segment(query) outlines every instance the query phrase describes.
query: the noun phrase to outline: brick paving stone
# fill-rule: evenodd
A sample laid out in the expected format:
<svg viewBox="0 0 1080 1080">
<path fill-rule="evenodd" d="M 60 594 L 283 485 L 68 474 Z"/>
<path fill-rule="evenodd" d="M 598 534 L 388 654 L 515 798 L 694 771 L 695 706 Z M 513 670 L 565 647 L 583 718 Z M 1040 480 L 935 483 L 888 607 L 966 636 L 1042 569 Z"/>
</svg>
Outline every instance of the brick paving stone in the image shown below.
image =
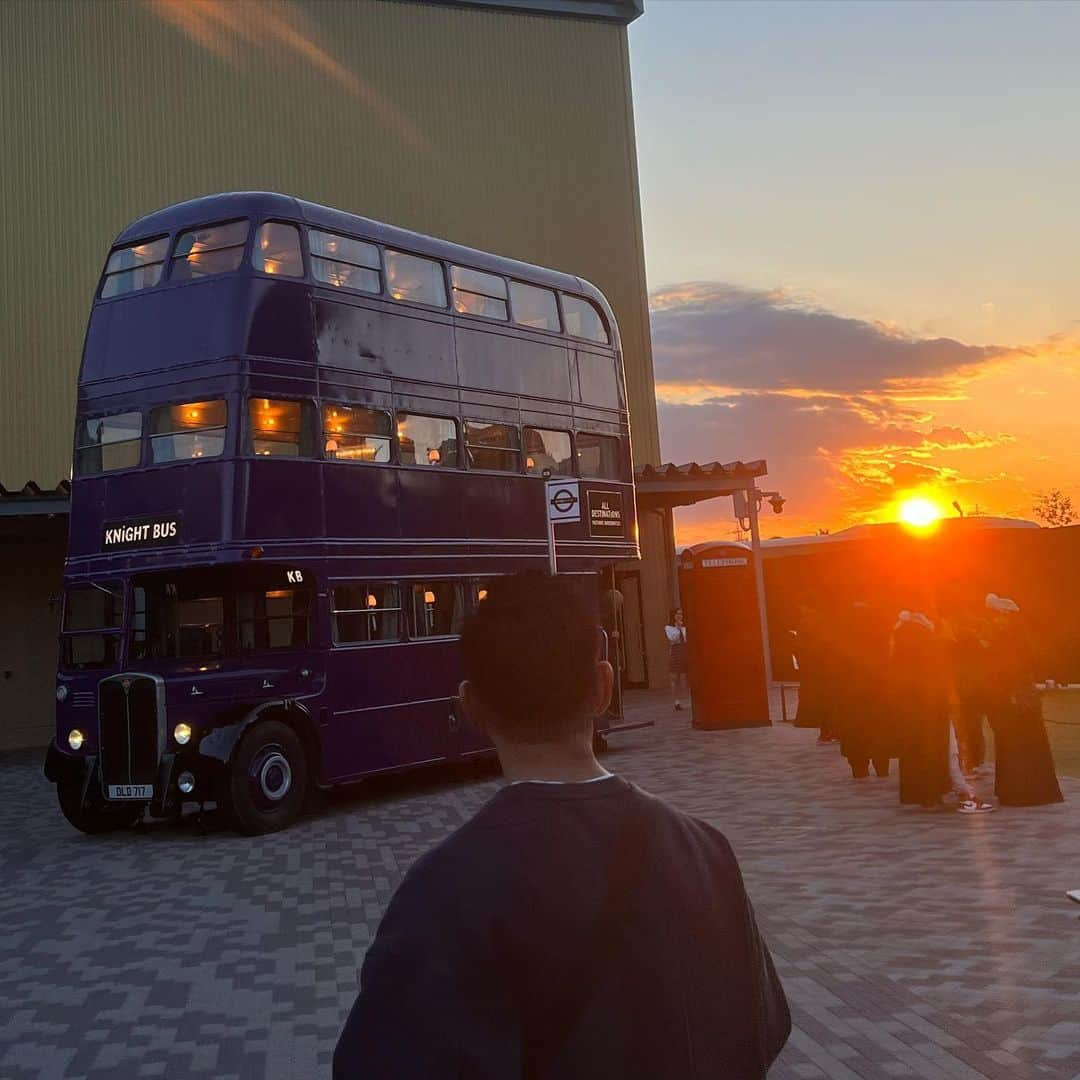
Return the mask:
<svg viewBox="0 0 1080 1080">
<path fill-rule="evenodd" d="M 787 727 L 696 733 L 655 694 L 627 695 L 631 718 L 655 718 L 655 727 L 613 736 L 607 766 L 721 828 L 731 840 L 790 997 L 796 1029 L 770 1080 L 933 1080 L 1063 1080 L 1080 1077 L 1080 925 L 1063 892 L 1080 886 L 1080 781 L 1062 780 L 1066 804 L 969 818 L 907 810 L 897 804 L 897 777 L 853 781 L 835 747 L 817 747 L 813 732 Z M 83 838 L 64 823 L 36 755 L 15 752 L 0 762 L 0 1077 L 4 1079 L 155 1077 L 305 1080 L 328 1077 L 331 1050 L 356 991 L 358 966 L 394 889 L 412 862 L 474 812 L 499 785 L 490 769 L 446 769 L 367 784 L 281 835 L 246 840 L 213 825 L 155 823 L 122 835 Z"/>
</svg>

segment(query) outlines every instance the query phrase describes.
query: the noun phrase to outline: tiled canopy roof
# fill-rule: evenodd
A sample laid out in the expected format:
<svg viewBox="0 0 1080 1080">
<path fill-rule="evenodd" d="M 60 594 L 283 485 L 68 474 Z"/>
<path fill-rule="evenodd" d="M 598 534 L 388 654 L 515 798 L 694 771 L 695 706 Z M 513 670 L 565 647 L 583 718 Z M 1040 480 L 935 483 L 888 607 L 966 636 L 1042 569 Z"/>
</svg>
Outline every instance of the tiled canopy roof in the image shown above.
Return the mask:
<svg viewBox="0 0 1080 1080">
<path fill-rule="evenodd" d="M 639 510 L 662 509 L 693 504 L 710 498 L 730 495 L 734 492 L 753 488 L 755 479 L 767 475 L 767 462 L 759 459 L 748 462 L 738 461 L 726 463 L 712 462 L 704 464 L 693 462 L 681 465 L 667 463 L 659 466 L 645 465 L 635 470 L 636 498 Z"/>
<path fill-rule="evenodd" d="M 21 489 L 9 490 L 0 483 L 0 516 L 13 516 L 61 513 L 67 513 L 70 496 L 70 483 L 65 480 L 52 489 L 42 489 L 35 481 L 28 481 Z"/>
</svg>

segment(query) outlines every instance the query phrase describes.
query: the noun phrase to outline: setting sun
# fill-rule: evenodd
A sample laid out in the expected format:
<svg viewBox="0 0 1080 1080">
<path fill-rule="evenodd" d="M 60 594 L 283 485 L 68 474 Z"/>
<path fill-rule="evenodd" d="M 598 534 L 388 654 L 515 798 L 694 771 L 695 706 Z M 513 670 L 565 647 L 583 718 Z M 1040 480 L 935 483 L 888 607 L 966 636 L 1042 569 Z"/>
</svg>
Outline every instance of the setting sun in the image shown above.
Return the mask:
<svg viewBox="0 0 1080 1080">
<path fill-rule="evenodd" d="M 903 524 L 916 528 L 927 528 L 941 519 L 943 515 L 941 508 L 934 502 L 928 498 L 920 496 L 915 496 L 907 499 L 899 505 L 899 519 Z"/>
</svg>

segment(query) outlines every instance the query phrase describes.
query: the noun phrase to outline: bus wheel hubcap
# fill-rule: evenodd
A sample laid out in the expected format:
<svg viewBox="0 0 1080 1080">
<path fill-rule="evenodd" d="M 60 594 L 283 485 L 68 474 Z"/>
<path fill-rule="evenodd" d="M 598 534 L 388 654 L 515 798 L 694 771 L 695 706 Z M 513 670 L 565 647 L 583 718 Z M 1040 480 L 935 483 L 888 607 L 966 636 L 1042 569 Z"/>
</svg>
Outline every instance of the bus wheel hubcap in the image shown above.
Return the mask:
<svg viewBox="0 0 1080 1080">
<path fill-rule="evenodd" d="M 260 756 L 257 763 L 256 776 L 260 792 L 264 799 L 271 803 L 278 803 L 286 796 L 290 789 L 292 780 L 292 772 L 288 760 L 277 748 L 265 750 Z"/>
</svg>

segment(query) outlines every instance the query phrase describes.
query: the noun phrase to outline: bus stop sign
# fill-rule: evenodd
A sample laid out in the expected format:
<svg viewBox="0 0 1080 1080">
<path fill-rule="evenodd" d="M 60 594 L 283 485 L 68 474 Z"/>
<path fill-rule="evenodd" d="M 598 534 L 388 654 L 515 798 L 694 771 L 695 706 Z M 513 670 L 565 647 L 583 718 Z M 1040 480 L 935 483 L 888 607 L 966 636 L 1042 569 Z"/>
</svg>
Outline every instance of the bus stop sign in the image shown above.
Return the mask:
<svg viewBox="0 0 1080 1080">
<path fill-rule="evenodd" d="M 553 523 L 558 522 L 576 522 L 581 520 L 580 490 L 578 481 L 558 480 L 547 480 L 546 485 L 547 507 L 548 521 Z"/>
</svg>

